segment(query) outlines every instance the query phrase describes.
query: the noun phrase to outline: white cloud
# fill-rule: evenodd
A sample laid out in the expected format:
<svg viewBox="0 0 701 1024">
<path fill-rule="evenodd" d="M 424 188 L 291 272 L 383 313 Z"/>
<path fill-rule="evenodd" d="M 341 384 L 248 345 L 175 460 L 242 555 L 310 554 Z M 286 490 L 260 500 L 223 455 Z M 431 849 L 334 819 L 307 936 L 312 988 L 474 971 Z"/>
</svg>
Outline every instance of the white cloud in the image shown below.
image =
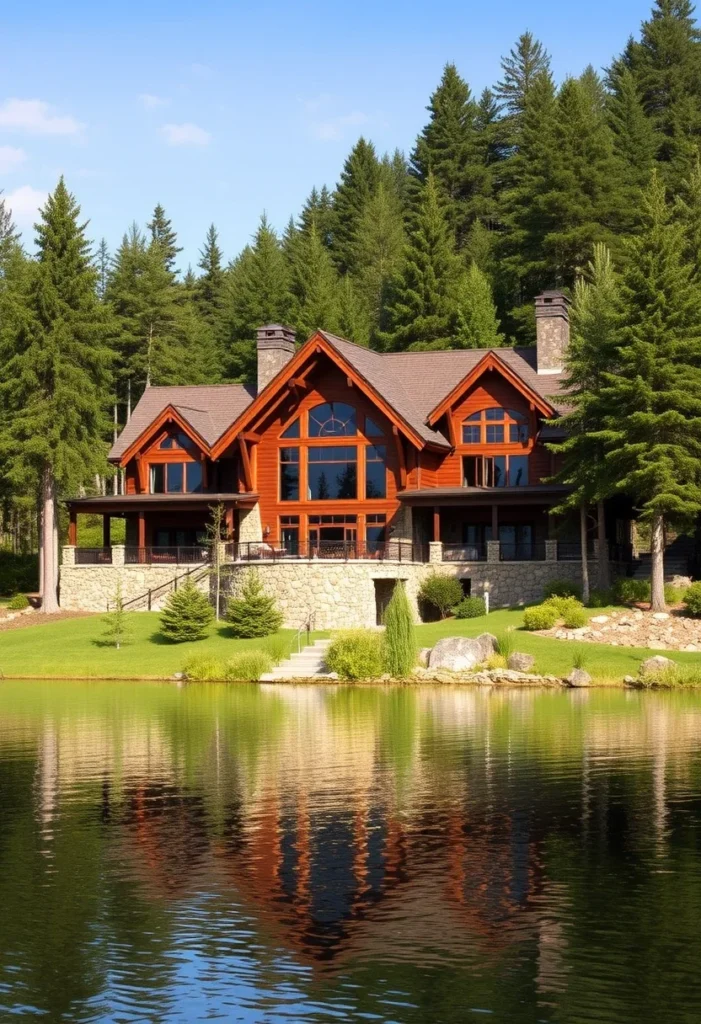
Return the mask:
<svg viewBox="0 0 701 1024">
<path fill-rule="evenodd" d="M 14 222 L 20 227 L 31 226 L 37 218 L 38 209 L 44 205 L 48 196 L 47 192 L 36 189 L 29 185 L 25 185 L 3 195 L 7 207 L 11 210 Z"/>
<path fill-rule="evenodd" d="M 23 100 L 12 98 L 0 104 L 0 128 L 27 132 L 31 134 L 48 135 L 74 135 L 79 133 L 84 126 L 71 116 L 58 116 L 52 112 L 53 108 L 46 102 L 34 99 L 30 100 Z"/>
<path fill-rule="evenodd" d="M 339 140 L 345 136 L 345 129 L 367 124 L 370 119 L 367 115 L 359 111 L 355 111 L 348 114 L 322 120 L 312 120 L 309 124 L 309 130 L 314 137 L 323 141 Z"/>
<path fill-rule="evenodd" d="M 152 94 L 140 94 L 138 98 L 139 103 L 147 110 L 153 110 L 169 104 L 169 99 Z"/>
<path fill-rule="evenodd" d="M 0 146 L 0 173 L 9 173 L 18 168 L 27 158 L 27 154 L 23 149 L 10 146 Z"/>
<path fill-rule="evenodd" d="M 182 123 L 180 124 L 166 124 L 162 126 L 163 133 L 169 145 L 190 145 L 203 146 L 209 144 L 212 135 L 200 127 L 192 123 Z"/>
</svg>

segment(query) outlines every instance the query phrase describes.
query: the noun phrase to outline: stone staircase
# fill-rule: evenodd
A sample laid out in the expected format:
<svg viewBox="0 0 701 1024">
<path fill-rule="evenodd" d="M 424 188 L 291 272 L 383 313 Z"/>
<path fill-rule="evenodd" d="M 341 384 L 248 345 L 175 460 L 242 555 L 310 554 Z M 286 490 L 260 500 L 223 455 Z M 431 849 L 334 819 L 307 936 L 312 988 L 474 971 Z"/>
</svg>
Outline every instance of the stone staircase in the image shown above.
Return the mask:
<svg viewBox="0 0 701 1024">
<path fill-rule="evenodd" d="M 694 543 L 693 538 L 684 535 L 677 537 L 665 550 L 665 579 L 669 581 L 676 575 L 684 576 L 689 575 L 694 553 Z M 649 553 L 641 553 L 633 563 L 632 577 L 639 579 L 649 579 L 651 574 L 651 562 Z"/>
<path fill-rule="evenodd" d="M 301 652 L 292 654 L 288 659 L 275 666 L 272 671 L 261 676 L 261 681 L 289 680 L 294 679 L 327 678 L 328 674 L 325 658 L 331 639 L 319 639 L 313 644 L 305 647 Z"/>
</svg>

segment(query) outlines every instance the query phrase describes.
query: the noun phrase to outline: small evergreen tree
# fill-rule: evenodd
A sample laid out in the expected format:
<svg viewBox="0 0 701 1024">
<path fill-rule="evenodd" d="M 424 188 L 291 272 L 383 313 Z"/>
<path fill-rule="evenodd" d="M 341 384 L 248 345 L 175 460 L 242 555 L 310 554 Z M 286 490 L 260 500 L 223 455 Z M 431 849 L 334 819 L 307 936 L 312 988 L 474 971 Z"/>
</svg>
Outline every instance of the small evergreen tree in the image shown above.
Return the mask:
<svg viewBox="0 0 701 1024">
<path fill-rule="evenodd" d="M 354 270 L 354 253 L 359 222 L 368 201 L 375 192 L 380 179 L 380 165 L 373 144 L 361 137 L 355 145 L 345 162 L 341 177 L 333 196 L 332 242 L 332 255 L 338 269 L 341 274 Z M 319 223 L 318 229 L 323 231 L 325 224 Z"/>
<path fill-rule="evenodd" d="M 113 646 L 119 649 L 123 645 L 131 643 L 133 639 L 131 628 L 124 609 L 123 603 L 121 581 L 118 581 L 112 609 L 108 609 L 108 614 L 102 618 L 106 627 L 102 634 L 102 641 L 105 646 Z"/>
<path fill-rule="evenodd" d="M 178 271 L 175 267 L 175 263 L 178 253 L 182 251 L 182 247 L 177 246 L 177 235 L 160 202 L 155 208 L 151 221 L 148 222 L 147 226 L 151 236 L 151 242 L 158 247 L 163 265 L 170 274 L 176 275 Z"/>
<path fill-rule="evenodd" d="M 291 278 L 291 290 L 294 297 L 290 316 L 301 337 L 305 339 L 318 329 L 324 329 L 334 333 L 339 330 L 339 290 L 337 274 L 328 250 L 323 244 L 313 222 L 308 233 L 302 235 L 295 247 Z"/>
<path fill-rule="evenodd" d="M 385 631 L 384 640 L 384 658 L 386 671 L 394 678 L 405 678 L 410 674 L 416 663 L 417 648 L 416 644 L 413 615 L 403 582 L 397 581 L 384 616 Z"/>
<path fill-rule="evenodd" d="M 491 348 L 498 347 L 504 343 L 504 337 L 499 330 L 499 323 L 489 281 L 474 261 L 464 276 L 460 287 L 458 299 L 458 312 L 455 339 L 455 347 L 464 348 Z"/>
<path fill-rule="evenodd" d="M 225 538 L 226 516 L 225 508 L 222 503 L 210 506 L 210 516 L 206 527 L 207 541 L 211 550 L 211 569 L 215 579 L 215 617 L 219 622 L 220 614 L 221 592 L 221 570 L 222 564 L 221 545 Z"/>
<path fill-rule="evenodd" d="M 197 588 L 189 576 L 184 585 L 169 595 L 166 605 L 161 615 L 161 633 L 172 642 L 183 642 L 203 639 L 207 636 L 214 612 L 206 595 Z"/>
<path fill-rule="evenodd" d="M 513 147 L 519 145 L 524 115 L 533 85 L 541 75 L 550 76 L 550 58 L 543 46 L 530 32 L 525 32 L 519 38 L 516 44 L 501 62 L 503 76 L 495 89 L 495 97 L 500 101 L 505 114 L 505 135 L 509 145 Z"/>
<path fill-rule="evenodd" d="M 231 598 L 228 604 L 227 619 L 231 626 L 233 635 L 239 638 L 254 638 L 263 637 L 276 633 L 282 625 L 283 617 L 277 608 L 274 598 L 265 595 L 258 573 L 254 570 L 249 570 L 244 579 L 240 591 L 240 596 Z"/>
</svg>

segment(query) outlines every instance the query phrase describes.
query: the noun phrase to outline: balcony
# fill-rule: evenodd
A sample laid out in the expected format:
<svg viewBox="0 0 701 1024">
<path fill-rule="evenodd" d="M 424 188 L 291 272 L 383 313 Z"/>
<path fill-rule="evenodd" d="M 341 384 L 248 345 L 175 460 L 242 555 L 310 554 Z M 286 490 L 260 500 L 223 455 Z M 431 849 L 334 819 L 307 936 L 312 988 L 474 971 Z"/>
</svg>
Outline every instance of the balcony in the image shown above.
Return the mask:
<svg viewBox="0 0 701 1024">
<path fill-rule="evenodd" d="M 209 546 L 202 545 L 194 547 L 136 547 L 128 546 L 124 548 L 124 563 L 128 565 L 140 564 L 155 565 L 189 565 L 209 563 L 211 554 Z M 76 549 L 76 554 L 80 549 Z"/>
<path fill-rule="evenodd" d="M 226 545 L 226 560 L 232 562 L 258 562 L 308 560 L 340 560 L 344 561 L 357 560 L 411 562 L 428 562 L 428 547 L 407 541 L 395 541 L 362 543 L 358 541 L 322 541 L 307 543 L 301 542 L 294 546 L 287 548 L 267 542 L 248 542 L 230 543 Z"/>
</svg>

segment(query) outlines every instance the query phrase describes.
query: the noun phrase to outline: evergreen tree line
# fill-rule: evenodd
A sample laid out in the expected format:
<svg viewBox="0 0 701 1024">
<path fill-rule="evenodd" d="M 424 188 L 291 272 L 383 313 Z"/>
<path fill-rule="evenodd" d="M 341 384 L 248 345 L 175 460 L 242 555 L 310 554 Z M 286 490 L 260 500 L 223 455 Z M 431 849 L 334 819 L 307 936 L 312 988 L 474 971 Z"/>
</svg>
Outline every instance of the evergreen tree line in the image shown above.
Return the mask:
<svg viewBox="0 0 701 1024">
<path fill-rule="evenodd" d="M 76 200 L 62 179 L 40 214 L 34 258 L 26 254 L 0 195 L 0 500 L 33 504 L 40 493 L 44 520 L 55 521 L 55 496 L 88 487 L 105 472 L 105 450 L 112 433 L 114 402 L 120 426 L 146 385 L 255 380 L 255 328 L 266 322 L 288 322 L 303 339 L 318 326 L 383 351 L 533 343 L 533 296 L 546 287 L 577 288 L 596 247 L 603 246 L 629 290 L 644 286 L 636 247 L 650 233 L 650 188 L 684 238 L 680 259 L 694 296 L 701 234 L 701 189 L 698 167 L 701 132 L 701 38 L 689 0 L 656 0 L 650 19 L 602 75 L 590 68 L 556 86 L 544 44 L 525 32 L 502 62 L 498 83 L 476 98 L 454 64 L 448 64 L 428 105 L 428 119 L 407 160 L 401 152 L 383 156 L 363 137 L 352 147 L 335 188 L 316 188 L 280 236 L 264 215 L 251 242 L 227 265 L 213 224 L 206 234 L 196 271 L 180 272 L 178 235 L 160 204 L 144 229 L 132 224 L 113 255 L 104 242 L 92 246 Z M 46 572 L 55 565 L 57 540 L 44 526 L 42 559 Z M 627 357 L 637 365 L 631 334 Z"/>
</svg>

